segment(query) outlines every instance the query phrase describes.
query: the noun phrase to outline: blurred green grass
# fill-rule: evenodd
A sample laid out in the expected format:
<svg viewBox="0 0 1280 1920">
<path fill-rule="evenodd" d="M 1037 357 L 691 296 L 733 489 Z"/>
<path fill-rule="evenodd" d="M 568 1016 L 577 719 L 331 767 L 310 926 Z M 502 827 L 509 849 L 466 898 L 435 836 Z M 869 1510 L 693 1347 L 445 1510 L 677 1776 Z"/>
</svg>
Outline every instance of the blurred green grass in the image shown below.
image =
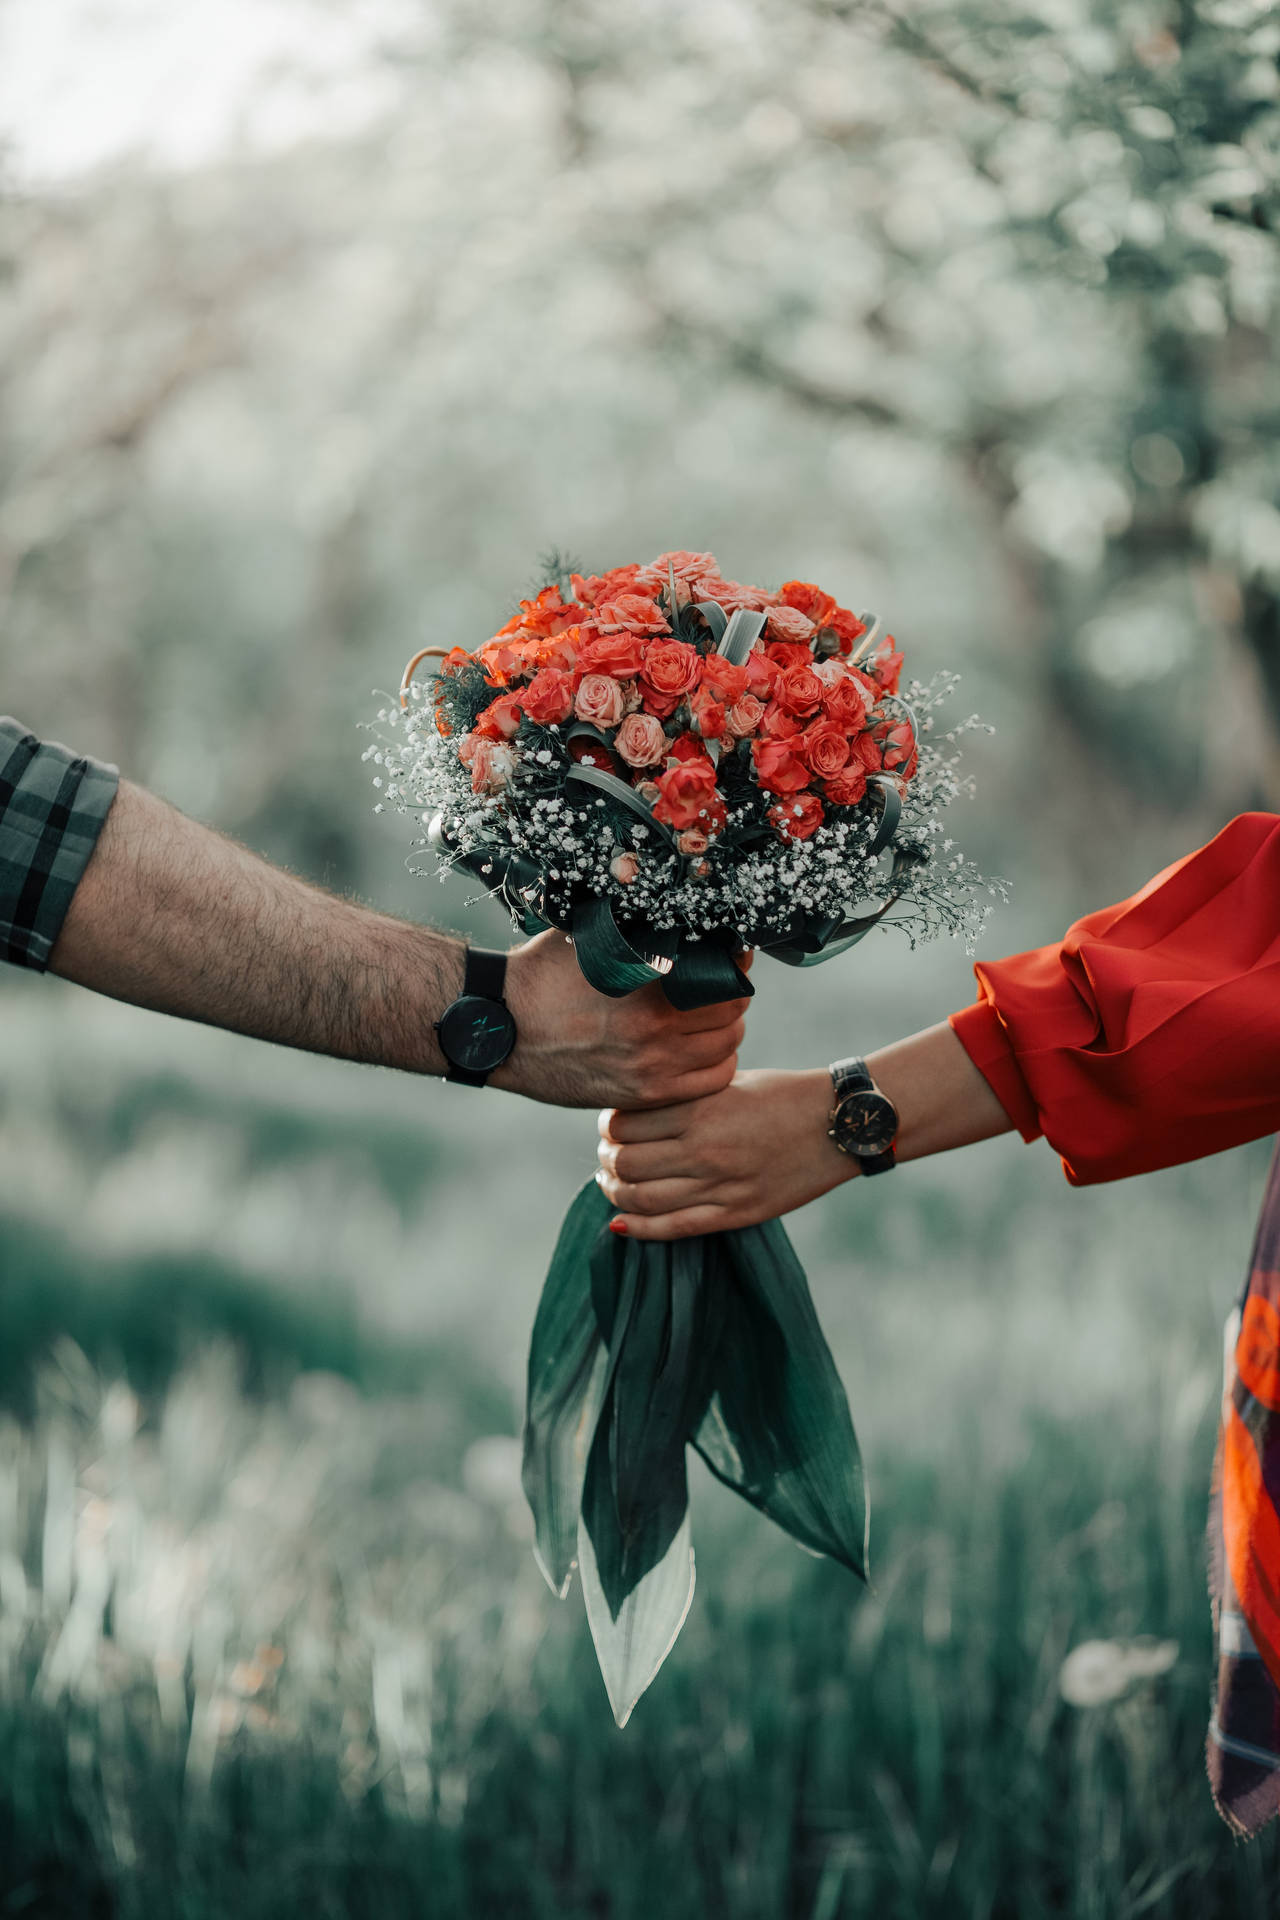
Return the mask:
<svg viewBox="0 0 1280 1920">
<path fill-rule="evenodd" d="M 0 1916 L 378 1915 L 845 1920 L 850 1916 L 1260 1916 L 1274 1911 L 1275 1840 L 1237 1847 L 1212 1811 L 1202 1768 L 1211 1656 L 1201 1540 L 1225 1312 L 1243 1269 L 1265 1146 L 1120 1188 L 1072 1194 L 1047 1156 L 1003 1143 L 917 1169 L 874 1201 L 849 1188 L 793 1222 L 851 1396 L 871 1475 L 873 1592 L 801 1552 L 697 1471 L 693 1491 L 700 1590 L 677 1650 L 624 1734 L 613 1728 L 576 1594 L 556 1604 L 534 1570 L 518 1483 L 519 1364 L 551 1232 L 589 1153 L 590 1118 L 450 1101 L 446 1092 L 169 1027 L 164 1071 L 132 1062 L 136 1016 L 57 992 L 11 1050 L 0 1140 Z M 1081 1641 L 1144 1634 L 1178 1643 L 1172 1671 L 1085 1710 L 1062 1698 L 1061 1662 Z M 497 1164 L 513 1200 L 478 1211 L 477 1182 Z"/>
</svg>

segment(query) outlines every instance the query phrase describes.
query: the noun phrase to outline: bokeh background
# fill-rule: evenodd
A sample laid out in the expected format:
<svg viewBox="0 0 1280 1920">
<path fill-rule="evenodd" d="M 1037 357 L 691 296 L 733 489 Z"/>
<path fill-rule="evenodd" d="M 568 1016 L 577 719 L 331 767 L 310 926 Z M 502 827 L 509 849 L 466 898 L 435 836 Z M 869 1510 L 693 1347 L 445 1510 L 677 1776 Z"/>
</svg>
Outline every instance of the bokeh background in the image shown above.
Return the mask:
<svg viewBox="0 0 1280 1920">
<path fill-rule="evenodd" d="M 956 836 L 1014 889 L 983 951 L 1039 944 L 1250 808 L 1280 806 L 1280 379 L 1276 367 L 1280 24 L 1266 0 L 632 0 L 221 0 L 0 0 L 0 705 L 309 876 L 402 915 L 502 938 L 493 910 L 414 874 L 405 822 L 375 815 L 361 729 L 416 648 L 489 635 L 554 543 L 600 567 L 674 546 L 711 547 L 734 578 L 815 577 L 847 603 L 886 611 L 915 672 L 961 671 L 956 713 L 982 712 Z M 1243 1275 L 1267 1144 L 1119 1187 L 1071 1192 L 1047 1149 L 1002 1141 L 837 1194 L 793 1221 L 869 1459 L 874 1592 L 811 1559 L 695 1472 L 699 1592 L 681 1644 L 623 1735 L 613 1728 L 576 1596 L 557 1605 L 534 1570 L 517 1476 L 524 1345 L 560 1211 L 593 1160 L 592 1120 L 259 1047 L 8 970 L 0 998 L 0 1914 L 135 1916 L 785 1917 L 1271 1914 L 1280 1864 L 1271 1841 L 1236 1848 L 1210 1809 L 1201 1756 L 1211 1666 L 1201 1538 L 1226 1313 Z M 884 934 L 817 973 L 760 967 L 746 1060 L 812 1065 L 929 1023 L 970 997 L 969 956 Z"/>
</svg>

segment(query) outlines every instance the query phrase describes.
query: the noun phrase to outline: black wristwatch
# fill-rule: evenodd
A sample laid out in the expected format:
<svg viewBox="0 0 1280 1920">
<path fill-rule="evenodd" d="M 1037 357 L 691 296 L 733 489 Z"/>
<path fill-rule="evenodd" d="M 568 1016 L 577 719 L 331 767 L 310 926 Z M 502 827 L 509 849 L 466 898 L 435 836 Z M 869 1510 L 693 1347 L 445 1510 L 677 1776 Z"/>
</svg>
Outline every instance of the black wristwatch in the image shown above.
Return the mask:
<svg viewBox="0 0 1280 1920">
<path fill-rule="evenodd" d="M 890 1171 L 896 1163 L 894 1143 L 899 1129 L 899 1116 L 893 1103 L 874 1082 L 863 1059 L 856 1057 L 830 1065 L 834 1096 L 827 1133 L 838 1148 L 858 1161 L 862 1172 L 868 1175 Z"/>
<path fill-rule="evenodd" d="M 449 1064 L 446 1080 L 474 1087 L 484 1086 L 490 1074 L 508 1058 L 517 1040 L 516 1022 L 502 998 L 507 962 L 506 953 L 467 947 L 462 993 L 433 1025 L 441 1050 Z"/>
</svg>

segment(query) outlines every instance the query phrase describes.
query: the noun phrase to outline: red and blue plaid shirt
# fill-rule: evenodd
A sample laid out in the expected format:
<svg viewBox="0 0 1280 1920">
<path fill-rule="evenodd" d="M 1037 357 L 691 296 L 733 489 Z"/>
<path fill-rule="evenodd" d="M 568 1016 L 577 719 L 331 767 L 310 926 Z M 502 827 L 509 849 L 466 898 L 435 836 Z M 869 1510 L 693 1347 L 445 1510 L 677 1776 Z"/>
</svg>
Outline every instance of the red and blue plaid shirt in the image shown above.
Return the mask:
<svg viewBox="0 0 1280 1920">
<path fill-rule="evenodd" d="M 0 959 L 44 971 L 80 878 L 94 849 L 118 786 L 118 770 L 55 744 L 41 742 L 11 718 L 0 718 Z"/>
</svg>

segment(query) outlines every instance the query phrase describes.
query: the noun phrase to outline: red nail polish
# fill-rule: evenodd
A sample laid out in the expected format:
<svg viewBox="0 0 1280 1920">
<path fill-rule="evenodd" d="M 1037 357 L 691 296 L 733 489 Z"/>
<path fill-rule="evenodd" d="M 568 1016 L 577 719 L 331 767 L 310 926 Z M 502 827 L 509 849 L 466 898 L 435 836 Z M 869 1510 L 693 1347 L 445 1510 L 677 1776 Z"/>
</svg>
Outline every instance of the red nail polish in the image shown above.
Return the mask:
<svg viewBox="0 0 1280 1920">
<path fill-rule="evenodd" d="M 629 1230 L 625 1222 L 620 1218 L 615 1218 L 609 1222 L 609 1230 L 614 1233 L 624 1236 L 628 1236 Z"/>
</svg>

